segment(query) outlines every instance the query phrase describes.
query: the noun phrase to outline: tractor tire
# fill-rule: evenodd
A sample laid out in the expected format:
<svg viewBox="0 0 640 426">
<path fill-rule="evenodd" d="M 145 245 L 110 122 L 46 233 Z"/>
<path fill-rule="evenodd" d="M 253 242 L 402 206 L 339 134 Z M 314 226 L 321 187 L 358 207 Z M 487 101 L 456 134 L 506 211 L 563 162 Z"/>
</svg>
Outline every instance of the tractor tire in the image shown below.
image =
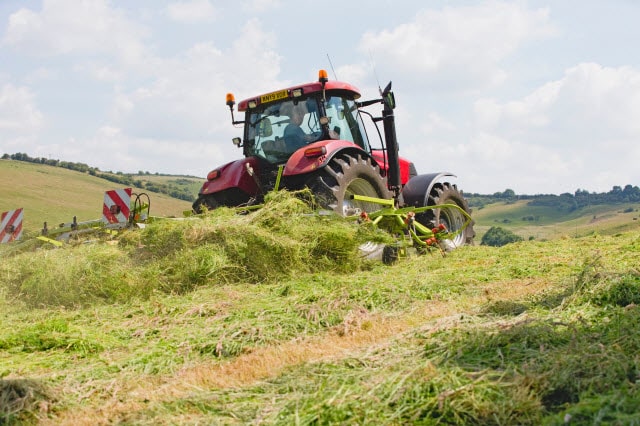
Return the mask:
<svg viewBox="0 0 640 426">
<path fill-rule="evenodd" d="M 214 195 L 200 195 L 192 205 L 192 208 L 195 214 L 200 214 L 217 208 L 221 206 L 216 199 Z"/>
<path fill-rule="evenodd" d="M 442 207 L 437 209 L 429 210 L 423 213 L 416 215 L 416 220 L 430 228 L 436 227 L 441 224 L 444 224 L 449 232 L 459 232 L 467 219 L 458 209 Z M 464 197 L 462 191 L 458 190 L 457 186 L 448 182 L 436 183 L 429 194 L 428 201 L 429 206 L 434 205 L 453 204 L 458 206 L 468 214 L 471 214 L 471 210 L 468 205 L 467 201 Z M 451 240 L 452 248 L 456 248 L 466 244 L 471 245 L 475 236 L 475 232 L 473 228 L 474 222 L 472 221 L 466 228 L 459 233 Z"/>
<path fill-rule="evenodd" d="M 342 216 L 358 215 L 362 212 L 370 212 L 379 210 L 383 207 L 377 203 L 359 201 L 351 199 L 352 194 L 378 198 L 389 199 L 393 197 L 387 186 L 387 179 L 381 175 L 379 166 L 371 158 L 358 154 L 354 155 L 348 154 L 338 154 L 323 168 L 316 172 L 314 176 L 307 184 L 321 208 L 332 210 Z"/>
</svg>

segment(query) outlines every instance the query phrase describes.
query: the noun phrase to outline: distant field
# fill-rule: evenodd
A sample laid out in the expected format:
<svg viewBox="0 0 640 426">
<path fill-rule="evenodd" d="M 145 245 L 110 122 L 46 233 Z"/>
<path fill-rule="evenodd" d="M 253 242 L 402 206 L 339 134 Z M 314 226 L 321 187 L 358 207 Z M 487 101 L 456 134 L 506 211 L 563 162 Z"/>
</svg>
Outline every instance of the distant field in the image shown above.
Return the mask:
<svg viewBox="0 0 640 426">
<path fill-rule="evenodd" d="M 177 185 L 183 187 L 187 187 L 192 194 L 197 195 L 206 179 L 189 176 L 183 176 L 161 175 L 149 174 L 151 175 L 133 175 L 134 180 L 140 180 L 144 182 L 159 183 L 157 184 Z"/>
<path fill-rule="evenodd" d="M 481 209 L 474 210 L 472 215 L 476 223 L 477 240 L 479 241 L 484 233 L 492 226 L 499 226 L 510 230 L 524 238 L 549 239 L 565 236 L 579 237 L 596 233 L 608 235 L 640 228 L 640 205 L 636 203 L 592 206 L 569 213 L 560 211 L 554 207 L 536 206 L 528 206 L 526 199 L 512 203 L 499 203 L 491 204 Z"/>
<path fill-rule="evenodd" d="M 97 219 L 102 216 L 102 206 L 105 191 L 123 187 L 112 182 L 86 174 L 57 167 L 9 160 L 0 160 L 0 213 L 22 207 L 24 211 L 23 229 L 27 232 L 39 232 L 45 220 L 51 228 L 62 222 L 70 222 L 75 215 L 78 221 Z M 190 210 L 191 203 L 160 194 L 148 192 L 151 202 L 150 214 L 160 216 L 182 216 L 184 210 Z M 144 192 L 138 188 L 133 188 L 134 194 Z"/>
</svg>

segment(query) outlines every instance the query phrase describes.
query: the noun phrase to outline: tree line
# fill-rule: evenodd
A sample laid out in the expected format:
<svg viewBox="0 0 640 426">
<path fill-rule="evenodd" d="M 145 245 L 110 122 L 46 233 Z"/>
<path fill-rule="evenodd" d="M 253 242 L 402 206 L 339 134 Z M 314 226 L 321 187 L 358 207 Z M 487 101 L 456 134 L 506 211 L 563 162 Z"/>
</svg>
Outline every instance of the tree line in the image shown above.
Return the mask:
<svg viewBox="0 0 640 426">
<path fill-rule="evenodd" d="M 13 160 L 41 164 L 68 169 L 82 173 L 86 173 L 124 186 L 133 186 L 153 192 L 165 194 L 175 198 L 191 202 L 195 201 L 196 196 L 190 188 L 180 185 L 174 185 L 165 183 L 146 181 L 139 178 L 142 175 L 152 175 L 148 172 L 138 172 L 138 175 L 129 174 L 125 174 L 121 172 L 102 171 L 96 167 L 92 167 L 84 163 L 63 161 L 56 159 L 49 159 L 41 157 L 31 157 L 26 153 L 5 154 L 0 158 L 6 160 Z M 156 172 L 155 175 L 160 175 Z"/>
<path fill-rule="evenodd" d="M 615 186 L 609 191 L 600 193 L 579 189 L 572 193 L 563 193 L 559 195 L 551 194 L 525 195 L 518 195 L 513 190 L 509 189 L 489 195 L 477 194 L 464 194 L 469 199 L 470 207 L 481 208 L 488 204 L 496 202 L 504 202 L 511 203 L 520 200 L 529 200 L 527 205 L 552 207 L 565 212 L 570 212 L 593 205 L 632 203 L 640 202 L 640 187 L 628 184 L 624 186 Z"/>
</svg>

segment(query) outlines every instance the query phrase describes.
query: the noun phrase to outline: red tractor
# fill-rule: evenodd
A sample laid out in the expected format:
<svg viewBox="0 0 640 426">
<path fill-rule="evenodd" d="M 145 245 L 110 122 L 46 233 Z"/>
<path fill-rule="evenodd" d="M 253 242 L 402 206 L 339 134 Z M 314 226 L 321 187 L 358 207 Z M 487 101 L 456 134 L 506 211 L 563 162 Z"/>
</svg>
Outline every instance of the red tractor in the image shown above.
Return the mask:
<svg viewBox="0 0 640 426">
<path fill-rule="evenodd" d="M 414 219 L 429 228 L 442 224 L 455 235 L 452 243 L 456 246 L 472 243 L 475 233 L 461 210 L 469 214 L 470 210 L 462 192 L 453 184 L 441 180 L 455 175 L 445 172 L 418 175 L 412 162 L 399 157 L 394 118 L 395 99 L 389 83 L 378 99 L 360 101 L 359 89 L 348 83 L 328 80 L 326 71 L 320 70 L 318 81 L 299 85 L 243 100 L 238 105 L 238 111 L 245 113 L 244 120 L 237 121 L 234 117 L 234 98 L 232 94 L 226 95 L 233 125 L 244 125 L 244 138 L 234 138 L 234 144 L 243 149 L 244 159 L 233 161 L 209 172 L 192 209 L 197 213 L 222 206 L 237 207 L 262 203 L 264 195 L 275 188 L 297 190 L 307 187 L 312 191 L 320 207 L 345 216 L 380 210 L 380 204 L 366 200 L 367 197 L 395 200 L 396 207 L 443 206 L 420 212 Z M 364 119 L 369 119 L 378 135 L 380 146 L 375 148 L 371 146 Z M 376 117 L 363 109 L 374 104 L 383 104 L 382 117 Z M 376 123 L 383 122 L 384 139 Z"/>
</svg>

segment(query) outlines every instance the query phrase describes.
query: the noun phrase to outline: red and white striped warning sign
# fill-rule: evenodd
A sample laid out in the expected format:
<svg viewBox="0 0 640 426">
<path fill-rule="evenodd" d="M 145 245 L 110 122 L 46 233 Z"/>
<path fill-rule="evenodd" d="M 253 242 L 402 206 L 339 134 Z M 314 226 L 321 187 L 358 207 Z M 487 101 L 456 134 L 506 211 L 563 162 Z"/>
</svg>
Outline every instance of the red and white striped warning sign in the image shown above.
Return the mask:
<svg viewBox="0 0 640 426">
<path fill-rule="evenodd" d="M 125 188 L 123 189 L 107 191 L 105 192 L 103 208 L 103 221 L 108 224 L 125 224 L 129 221 L 130 208 L 130 204 L 132 189 L 130 188 Z"/>
<path fill-rule="evenodd" d="M 22 232 L 23 208 L 18 209 L 2 213 L 0 217 L 0 243 L 6 243 L 20 239 Z"/>
</svg>

